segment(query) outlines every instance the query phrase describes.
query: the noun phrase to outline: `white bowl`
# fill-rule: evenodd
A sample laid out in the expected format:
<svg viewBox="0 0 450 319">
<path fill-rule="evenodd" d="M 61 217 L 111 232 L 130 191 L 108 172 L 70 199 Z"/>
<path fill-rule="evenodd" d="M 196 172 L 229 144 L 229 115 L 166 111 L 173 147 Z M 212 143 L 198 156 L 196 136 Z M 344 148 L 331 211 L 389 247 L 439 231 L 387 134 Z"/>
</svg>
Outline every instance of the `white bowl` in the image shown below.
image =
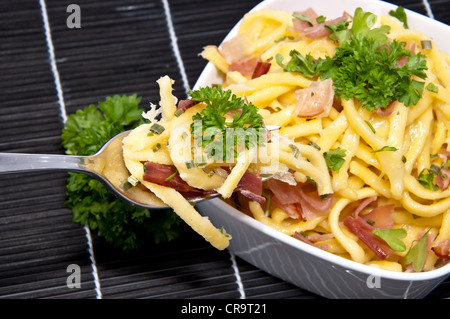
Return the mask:
<svg viewBox="0 0 450 319">
<path fill-rule="evenodd" d="M 358 263 L 332 254 L 304 243 L 280 232 L 242 213 L 219 199 L 215 199 L 196 205 L 201 214 L 209 217 L 213 224 L 224 228 L 233 236 L 228 249 L 236 255 L 257 267 L 275 276 L 309 291 L 328 298 L 423 298 L 450 275 L 450 264 L 432 271 L 420 273 L 401 273 L 379 269 Z M 357 7 L 361 7 L 366 11 L 386 15 L 397 6 L 385 2 L 373 0 L 323 0 L 311 2 L 306 0 L 266 0 L 257 5 L 253 10 L 268 8 L 284 10 L 293 12 L 311 7 L 321 14 L 330 18 L 339 16 L 344 10 L 352 14 Z M 444 24 L 406 9 L 409 27 L 420 31 L 432 37 L 444 52 L 450 53 L 450 27 Z M 193 89 L 221 82 L 214 65 L 208 63 Z M 237 34 L 239 22 L 227 36 L 224 41 Z"/>
</svg>

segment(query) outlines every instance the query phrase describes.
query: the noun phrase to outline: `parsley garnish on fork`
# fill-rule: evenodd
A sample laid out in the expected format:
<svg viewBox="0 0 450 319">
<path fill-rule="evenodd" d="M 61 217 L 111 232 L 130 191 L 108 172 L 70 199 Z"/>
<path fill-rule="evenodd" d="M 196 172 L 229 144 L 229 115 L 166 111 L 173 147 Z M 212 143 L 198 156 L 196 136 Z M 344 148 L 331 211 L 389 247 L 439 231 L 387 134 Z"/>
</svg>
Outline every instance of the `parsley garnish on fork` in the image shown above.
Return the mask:
<svg viewBox="0 0 450 319">
<path fill-rule="evenodd" d="M 262 116 L 258 112 L 258 108 L 250 102 L 249 104 L 243 99 L 238 97 L 229 90 L 223 90 L 221 86 L 215 87 L 206 87 L 188 92 L 192 100 L 203 102 L 207 105 L 201 112 L 196 114 L 192 117 L 193 121 L 191 127 L 191 131 L 198 146 L 203 146 L 207 157 L 212 158 L 217 162 L 226 161 L 231 159 L 237 157 L 238 147 L 244 146 L 248 149 L 257 145 L 262 146 L 264 141 L 262 134 L 265 133 Z"/>
</svg>

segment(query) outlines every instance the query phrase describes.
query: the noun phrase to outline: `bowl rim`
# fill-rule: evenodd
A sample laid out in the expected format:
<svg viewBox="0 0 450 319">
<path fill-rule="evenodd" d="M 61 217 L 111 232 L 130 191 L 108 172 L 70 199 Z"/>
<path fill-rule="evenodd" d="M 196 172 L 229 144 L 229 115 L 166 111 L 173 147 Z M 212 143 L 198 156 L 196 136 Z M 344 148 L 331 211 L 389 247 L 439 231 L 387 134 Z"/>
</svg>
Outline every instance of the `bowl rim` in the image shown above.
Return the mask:
<svg viewBox="0 0 450 319">
<path fill-rule="evenodd" d="M 340 266 L 344 268 L 348 271 L 356 271 L 369 276 L 376 276 L 382 278 L 403 281 L 420 281 L 431 280 L 445 277 L 450 275 L 450 263 L 433 270 L 425 272 L 415 273 L 397 272 L 383 269 L 363 264 L 357 262 L 334 254 L 308 244 L 296 239 L 277 230 L 257 220 L 238 210 L 221 199 L 213 199 L 204 203 L 205 206 L 214 206 L 218 209 L 227 213 L 241 223 L 263 233 L 292 247 L 321 259 Z M 228 233 L 233 236 L 233 229 L 227 229 Z"/>
<path fill-rule="evenodd" d="M 221 210 L 225 211 L 244 224 L 288 245 L 321 259 L 338 265 L 350 271 L 356 271 L 368 275 L 378 276 L 381 278 L 403 281 L 423 281 L 446 277 L 450 275 L 450 263 L 431 271 L 416 273 L 397 272 L 378 268 L 360 263 L 334 254 L 302 242 L 292 237 L 274 229 L 236 209 L 220 199 L 213 199 L 205 202 L 205 205 L 210 204 L 217 206 Z M 422 23 L 431 24 L 433 28 L 445 29 L 444 33 L 450 34 L 450 26 L 421 14 L 405 8 L 409 21 L 411 17 L 417 20 L 418 24 Z M 194 89 L 211 83 L 211 78 L 215 78 L 217 74 L 215 67 L 211 62 L 208 62 L 194 85 Z M 396 9 L 399 6 L 380 0 L 337 0 L 349 5 L 374 5 L 386 10 Z M 271 7 L 275 2 L 285 2 L 290 0 L 264 0 L 251 9 L 249 12 Z M 225 37 L 222 42 L 230 39 L 237 34 L 238 28 L 242 21 L 242 17 Z M 297 1 L 296 5 L 301 6 L 301 1 Z M 327 0 L 335 3 L 336 0 Z M 306 5 L 311 6 L 311 4 Z"/>
</svg>

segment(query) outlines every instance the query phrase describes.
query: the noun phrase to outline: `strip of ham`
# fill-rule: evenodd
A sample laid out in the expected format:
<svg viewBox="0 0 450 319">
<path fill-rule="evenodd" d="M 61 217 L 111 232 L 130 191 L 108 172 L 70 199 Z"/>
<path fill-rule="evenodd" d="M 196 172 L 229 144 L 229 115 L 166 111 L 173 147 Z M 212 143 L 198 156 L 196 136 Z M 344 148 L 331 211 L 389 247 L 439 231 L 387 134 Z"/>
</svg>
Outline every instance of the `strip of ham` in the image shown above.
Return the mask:
<svg viewBox="0 0 450 319">
<path fill-rule="evenodd" d="M 325 250 L 326 250 L 328 249 L 328 245 L 324 244 L 316 244 L 314 240 L 309 237 L 311 236 L 305 236 L 302 234 L 298 232 L 294 232 L 293 237 L 312 246 Z"/>
<path fill-rule="evenodd" d="M 309 38 L 315 39 L 327 36 L 331 33 L 325 27 L 325 25 L 332 25 L 337 24 L 351 17 L 352 16 L 345 11 L 342 16 L 335 19 L 329 20 L 319 24 L 316 20 L 319 16 L 311 7 L 306 10 L 301 12 L 295 12 L 300 16 L 305 16 L 311 21 L 312 27 L 308 22 L 300 20 L 296 18 L 293 18 L 293 22 L 294 30 L 304 35 Z"/>
<path fill-rule="evenodd" d="M 208 191 L 192 187 L 183 180 L 177 172 L 175 167 L 148 161 L 144 163 L 145 169 L 143 179 L 146 181 L 172 188 L 184 194 L 198 195 L 203 194 L 210 194 L 217 193 L 214 191 Z M 262 204 L 266 201 L 262 194 L 262 184 L 261 180 L 257 175 L 247 172 L 246 172 L 241 179 L 237 186 L 236 190 L 248 198 Z"/>
<path fill-rule="evenodd" d="M 344 225 L 352 232 L 357 235 L 359 239 L 365 243 L 382 261 L 392 255 L 395 251 L 383 240 L 373 234 L 373 229 L 391 229 L 393 226 L 394 205 L 385 205 L 374 208 L 367 214 L 360 214 L 364 209 L 368 207 L 371 203 L 376 201 L 377 197 L 372 197 L 362 200 L 351 216 L 346 217 L 344 220 Z"/>
<path fill-rule="evenodd" d="M 332 195 L 330 194 L 325 198 L 321 198 L 318 194 L 316 189 L 309 183 L 291 185 L 277 179 L 271 179 L 267 181 L 267 186 L 273 194 L 272 199 L 276 205 L 290 216 L 291 218 L 298 219 L 312 220 L 318 216 L 323 216 L 328 214 L 331 208 L 332 202 Z"/>
<path fill-rule="evenodd" d="M 332 79 L 326 79 L 328 80 L 312 82 L 308 88 L 299 89 L 295 91 L 296 99 L 296 104 L 295 115 L 301 117 L 312 118 L 316 118 L 327 117 L 333 105 L 334 97 L 334 93 L 333 83 Z"/>
<path fill-rule="evenodd" d="M 192 187 L 185 182 L 180 176 L 177 172 L 175 167 L 147 161 L 143 164 L 145 168 L 143 178 L 146 181 L 165 186 L 172 188 L 180 192 L 201 193 L 203 192 L 203 190 Z"/>
</svg>

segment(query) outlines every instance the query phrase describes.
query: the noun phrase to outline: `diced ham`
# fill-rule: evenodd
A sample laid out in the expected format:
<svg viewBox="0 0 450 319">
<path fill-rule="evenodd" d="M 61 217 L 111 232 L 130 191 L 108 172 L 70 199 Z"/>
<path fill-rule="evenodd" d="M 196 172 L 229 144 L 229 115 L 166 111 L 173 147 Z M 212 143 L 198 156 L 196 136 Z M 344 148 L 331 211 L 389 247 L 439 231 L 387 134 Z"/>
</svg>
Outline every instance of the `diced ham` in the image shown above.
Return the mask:
<svg viewBox="0 0 450 319">
<path fill-rule="evenodd" d="M 385 205 L 376 207 L 366 214 L 360 214 L 364 209 L 368 207 L 371 203 L 376 201 L 377 197 L 375 196 L 362 200 L 351 216 L 346 217 L 344 220 L 344 225 L 352 232 L 357 235 L 359 239 L 365 243 L 380 259 L 385 259 L 394 253 L 394 250 L 383 240 L 373 234 L 373 229 L 391 229 L 393 226 L 394 205 Z"/>
<path fill-rule="evenodd" d="M 450 167 L 444 166 L 441 168 L 441 172 L 436 178 L 436 185 L 439 189 L 443 191 L 447 189 L 449 187 L 450 183 Z M 439 152 L 439 156 L 443 159 L 443 164 L 446 165 L 450 159 L 450 152 L 444 149 L 443 149 Z"/>
<path fill-rule="evenodd" d="M 395 101 L 392 101 L 392 102 L 388 104 L 386 108 L 382 108 L 382 107 L 377 108 L 377 114 L 384 117 L 390 116 L 393 112 L 395 108 Z"/>
<path fill-rule="evenodd" d="M 332 196 L 330 193 L 326 198 L 322 198 L 318 195 L 317 190 L 308 183 L 292 185 L 277 179 L 270 179 L 267 183 L 268 188 L 273 194 L 272 198 L 277 207 L 278 207 L 288 214 L 291 218 L 311 220 L 318 216 L 322 216 L 328 214 L 331 208 L 332 202 Z"/>
<path fill-rule="evenodd" d="M 258 61 L 256 66 L 252 74 L 252 79 L 254 79 L 259 77 L 267 73 L 268 73 L 269 70 L 271 66 L 271 63 L 267 61 L 266 62 L 260 61 Z"/>
<path fill-rule="evenodd" d="M 437 245 L 431 248 L 436 255 L 437 256 L 445 261 L 449 261 L 450 259 L 450 239 L 449 239 L 442 241 Z"/>
<path fill-rule="evenodd" d="M 296 106 L 295 115 L 300 117 L 313 118 L 319 118 L 328 116 L 331 109 L 333 105 L 334 97 L 334 92 L 333 83 L 332 79 L 326 79 L 328 80 L 312 82 L 308 88 L 297 89 L 295 93 L 296 97 Z"/>
<path fill-rule="evenodd" d="M 304 15 L 311 21 L 312 27 L 308 22 L 300 20 L 296 18 L 293 18 L 293 22 L 294 30 L 304 35 L 309 38 L 315 39 L 327 36 L 331 33 L 325 27 L 325 25 L 332 25 L 337 24 L 351 17 L 352 16 L 345 11 L 342 16 L 335 19 L 329 20 L 319 24 L 316 20 L 318 16 L 316 12 L 310 8 L 305 11 L 296 13 L 301 16 Z"/>
<path fill-rule="evenodd" d="M 442 168 L 441 169 L 441 174 L 439 174 L 436 178 L 436 185 L 439 189 L 443 191 L 447 189 L 450 184 L 450 167 L 444 167 Z"/>
</svg>

